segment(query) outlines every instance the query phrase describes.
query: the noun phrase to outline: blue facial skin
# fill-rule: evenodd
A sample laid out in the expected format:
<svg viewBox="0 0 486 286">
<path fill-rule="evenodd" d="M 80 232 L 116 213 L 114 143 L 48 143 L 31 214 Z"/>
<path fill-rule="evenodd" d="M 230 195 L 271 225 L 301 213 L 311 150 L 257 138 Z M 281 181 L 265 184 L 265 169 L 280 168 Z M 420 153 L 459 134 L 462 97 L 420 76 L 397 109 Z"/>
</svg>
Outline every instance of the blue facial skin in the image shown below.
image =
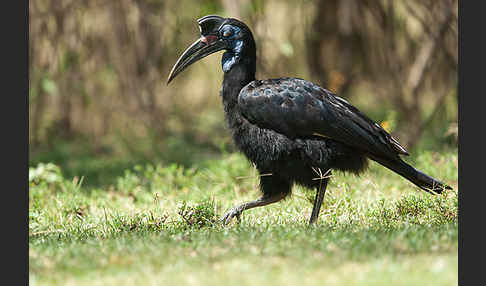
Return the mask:
<svg viewBox="0 0 486 286">
<path fill-rule="evenodd" d="M 222 57 L 222 68 L 224 72 L 228 72 L 235 63 L 239 61 L 243 44 L 243 40 L 239 39 L 239 33 L 241 29 L 239 27 L 226 25 L 221 31 L 221 36 L 223 40 L 227 41 L 228 45 L 231 48 L 225 52 Z M 223 34 L 228 31 L 232 31 L 232 35 L 224 38 Z"/>
</svg>

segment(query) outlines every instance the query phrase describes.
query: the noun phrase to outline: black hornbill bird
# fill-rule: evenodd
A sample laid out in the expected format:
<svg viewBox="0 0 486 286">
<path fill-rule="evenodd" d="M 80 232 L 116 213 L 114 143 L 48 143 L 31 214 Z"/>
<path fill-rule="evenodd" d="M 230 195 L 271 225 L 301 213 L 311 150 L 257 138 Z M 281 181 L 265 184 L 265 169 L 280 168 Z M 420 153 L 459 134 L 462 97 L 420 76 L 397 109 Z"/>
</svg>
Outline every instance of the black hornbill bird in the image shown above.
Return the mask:
<svg viewBox="0 0 486 286">
<path fill-rule="evenodd" d="M 324 197 L 331 169 L 350 172 L 358 174 L 367 168 L 368 158 L 399 174 L 429 193 L 439 193 L 451 187 L 419 171 L 402 160 L 399 155 L 409 155 L 403 146 L 380 126 L 345 100 L 331 92 L 313 83 L 297 78 L 284 78 L 261 80 L 255 79 L 256 61 L 256 48 L 253 36 L 247 25 L 238 20 L 214 15 L 208 15 L 198 20 L 201 37 L 188 48 L 177 61 L 169 75 L 167 84 L 191 64 L 217 51 L 226 50 L 222 56 L 222 67 L 224 74 L 221 94 L 226 118 L 236 145 L 256 167 L 260 174 L 260 188 L 263 194 L 259 199 L 241 204 L 233 208 L 222 217 L 223 224 L 227 224 L 234 216 L 239 217 L 244 210 L 277 202 L 289 195 L 294 183 L 316 190 L 310 224 L 317 220 Z M 320 171 L 320 176 L 316 181 L 316 170 Z"/>
</svg>

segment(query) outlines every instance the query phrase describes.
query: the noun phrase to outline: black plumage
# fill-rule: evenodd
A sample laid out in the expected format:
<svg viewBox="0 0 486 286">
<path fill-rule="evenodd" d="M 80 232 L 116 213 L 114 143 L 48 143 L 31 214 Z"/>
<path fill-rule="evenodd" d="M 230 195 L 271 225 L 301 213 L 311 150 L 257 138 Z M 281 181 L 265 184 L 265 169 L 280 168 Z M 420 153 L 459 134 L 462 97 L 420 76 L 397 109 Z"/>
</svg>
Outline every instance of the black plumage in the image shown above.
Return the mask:
<svg viewBox="0 0 486 286">
<path fill-rule="evenodd" d="M 187 49 L 175 65 L 169 76 L 169 82 L 189 65 L 206 56 L 220 50 L 225 50 L 222 59 L 222 66 L 224 73 L 223 85 L 221 93 L 226 118 L 236 145 L 256 167 L 261 175 L 260 180 L 260 187 L 263 194 L 261 198 L 235 207 L 225 214 L 222 220 L 226 224 L 235 216 L 239 217 L 244 210 L 277 202 L 291 193 L 292 184 L 298 184 L 316 190 L 316 197 L 310 221 L 311 224 L 317 220 L 330 173 L 332 169 L 358 174 L 366 169 L 370 158 L 406 178 L 420 188 L 430 193 L 439 193 L 451 187 L 417 170 L 402 160 L 399 155 L 409 155 L 404 147 L 380 126 L 342 98 L 315 84 L 298 78 L 285 78 L 262 80 L 255 80 L 256 47 L 251 31 L 244 23 L 234 19 L 211 15 L 199 19 L 202 37 Z M 319 174 L 322 179 L 316 180 Z"/>
</svg>

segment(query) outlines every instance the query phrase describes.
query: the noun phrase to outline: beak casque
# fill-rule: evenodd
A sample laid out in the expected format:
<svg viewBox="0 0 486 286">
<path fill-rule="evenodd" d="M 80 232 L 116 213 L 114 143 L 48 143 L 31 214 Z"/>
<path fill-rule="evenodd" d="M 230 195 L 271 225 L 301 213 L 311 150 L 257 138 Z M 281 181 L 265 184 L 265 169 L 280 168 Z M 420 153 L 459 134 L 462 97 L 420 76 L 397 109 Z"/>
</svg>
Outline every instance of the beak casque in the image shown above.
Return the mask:
<svg viewBox="0 0 486 286">
<path fill-rule="evenodd" d="M 167 85 L 182 71 L 195 62 L 211 54 L 226 48 L 225 44 L 218 36 L 218 30 L 224 23 L 226 19 L 215 15 L 210 15 L 202 18 L 197 21 L 199 25 L 201 33 L 201 38 L 197 40 L 190 46 L 189 46 L 179 58 L 173 67 L 168 77 Z"/>
</svg>

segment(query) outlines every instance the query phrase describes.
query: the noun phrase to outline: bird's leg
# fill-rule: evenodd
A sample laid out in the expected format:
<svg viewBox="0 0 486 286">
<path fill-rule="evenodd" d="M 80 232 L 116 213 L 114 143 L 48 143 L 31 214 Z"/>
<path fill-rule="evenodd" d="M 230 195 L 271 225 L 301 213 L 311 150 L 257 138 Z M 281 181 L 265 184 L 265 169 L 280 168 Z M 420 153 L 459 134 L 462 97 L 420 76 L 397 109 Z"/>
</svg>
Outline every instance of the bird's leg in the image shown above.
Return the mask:
<svg viewBox="0 0 486 286">
<path fill-rule="evenodd" d="M 320 184 L 316 192 L 315 200 L 314 201 L 312 213 L 310 218 L 309 225 L 313 224 L 317 221 L 322 203 L 323 203 L 325 192 L 327 187 L 328 179 L 326 178 L 327 179 L 322 179 Z"/>
<path fill-rule="evenodd" d="M 232 218 L 236 216 L 239 221 L 241 213 L 245 210 L 246 210 L 257 207 L 263 206 L 280 201 L 282 199 L 286 196 L 286 193 L 280 193 L 270 196 L 265 196 L 265 195 L 258 199 L 253 201 L 243 203 L 243 204 L 234 207 L 229 211 L 222 217 L 221 221 L 223 225 L 227 225 L 231 220 Z"/>
</svg>

